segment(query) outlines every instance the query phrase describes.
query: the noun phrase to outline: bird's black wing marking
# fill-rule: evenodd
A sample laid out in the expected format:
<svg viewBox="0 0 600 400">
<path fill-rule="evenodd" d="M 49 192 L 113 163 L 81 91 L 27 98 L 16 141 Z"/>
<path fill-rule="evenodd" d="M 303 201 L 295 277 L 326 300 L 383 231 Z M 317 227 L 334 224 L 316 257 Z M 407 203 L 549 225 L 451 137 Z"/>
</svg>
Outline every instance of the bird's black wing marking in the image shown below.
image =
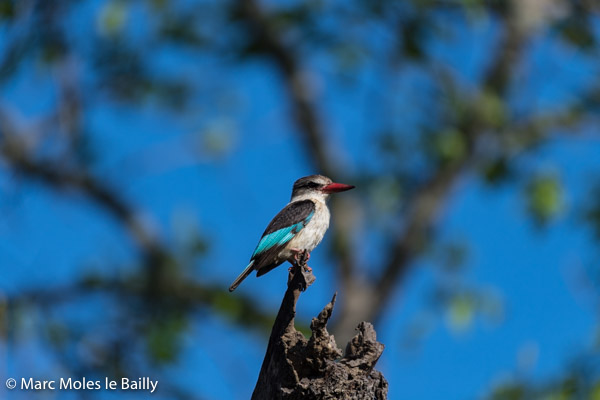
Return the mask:
<svg viewBox="0 0 600 400">
<path fill-rule="evenodd" d="M 315 210 L 315 204 L 310 200 L 294 202 L 289 204 L 276 215 L 269 224 L 263 234 L 261 239 L 272 233 L 300 223 L 310 216 Z M 287 243 L 279 245 L 275 245 L 262 252 L 255 253 L 252 258 L 255 262 L 255 267 L 258 276 L 262 275 L 279 265 L 285 261 L 278 258 L 280 251 L 284 248 Z"/>
<path fill-rule="evenodd" d="M 310 200 L 303 200 L 301 201 L 297 201 L 289 204 L 276 215 L 271 221 L 264 232 L 262 236 L 266 235 L 300 222 L 306 218 L 315 211 L 315 203 Z"/>
</svg>

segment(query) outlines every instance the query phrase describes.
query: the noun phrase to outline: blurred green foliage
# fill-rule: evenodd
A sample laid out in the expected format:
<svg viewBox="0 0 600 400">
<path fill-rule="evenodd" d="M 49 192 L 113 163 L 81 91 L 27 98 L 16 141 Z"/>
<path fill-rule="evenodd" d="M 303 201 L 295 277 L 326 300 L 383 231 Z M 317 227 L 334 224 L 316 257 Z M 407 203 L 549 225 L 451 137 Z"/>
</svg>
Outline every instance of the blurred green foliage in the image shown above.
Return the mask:
<svg viewBox="0 0 600 400">
<path fill-rule="evenodd" d="M 530 213 L 538 223 L 542 224 L 547 222 L 551 219 L 555 217 L 565 209 L 565 202 L 563 188 L 559 178 L 556 174 L 544 174 L 532 178 L 528 184 L 526 190 L 528 209 Z"/>
</svg>

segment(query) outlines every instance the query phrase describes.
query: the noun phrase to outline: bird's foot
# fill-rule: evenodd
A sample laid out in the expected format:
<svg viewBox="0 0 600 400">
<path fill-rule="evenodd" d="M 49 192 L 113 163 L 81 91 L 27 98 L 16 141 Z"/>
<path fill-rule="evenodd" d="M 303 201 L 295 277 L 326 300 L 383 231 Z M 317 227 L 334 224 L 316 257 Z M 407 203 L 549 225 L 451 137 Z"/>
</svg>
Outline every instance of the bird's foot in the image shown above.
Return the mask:
<svg viewBox="0 0 600 400">
<path fill-rule="evenodd" d="M 295 265 L 306 265 L 306 264 L 310 258 L 310 253 L 307 249 L 302 249 L 292 248 L 290 250 L 293 255 L 294 261 L 295 261 Z"/>
<path fill-rule="evenodd" d="M 289 271 L 288 278 L 288 287 L 292 281 L 296 279 L 295 276 L 300 275 L 300 281 L 295 282 L 301 284 L 300 289 L 302 291 L 306 290 L 306 288 L 314 282 L 315 278 L 310 267 L 306 263 L 310 255 L 308 250 L 303 250 L 293 249 L 293 255 L 295 256 L 289 258 L 288 261 L 292 266 L 287 270 Z"/>
</svg>

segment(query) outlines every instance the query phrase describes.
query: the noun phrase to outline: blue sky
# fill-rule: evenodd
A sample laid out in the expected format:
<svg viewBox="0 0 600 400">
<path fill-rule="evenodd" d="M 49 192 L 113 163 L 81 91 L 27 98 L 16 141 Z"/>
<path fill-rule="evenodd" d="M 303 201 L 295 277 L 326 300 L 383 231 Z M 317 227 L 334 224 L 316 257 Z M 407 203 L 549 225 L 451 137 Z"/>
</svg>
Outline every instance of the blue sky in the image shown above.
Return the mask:
<svg viewBox="0 0 600 400">
<path fill-rule="evenodd" d="M 455 332 L 441 313 L 427 313 L 432 284 L 439 281 L 439 269 L 429 257 L 417 261 L 407 280 L 397 290 L 376 332 L 387 347 L 378 365 L 390 383 L 390 399 L 457 400 L 480 398 L 495 384 L 520 376 L 541 380 L 558 375 L 575 355 L 590 348 L 596 320 L 591 296 L 581 290 L 579 279 L 596 254 L 596 244 L 578 222 L 577 207 L 585 201 L 600 152 L 600 142 L 589 136 L 573 139 L 556 137 L 531 154 L 514 160 L 520 171 L 557 170 L 568 191 L 566 212 L 541 231 L 527 217 L 520 183 L 488 187 L 472 174 L 464 175 L 453 190 L 439 222 L 439 240 L 468 242 L 468 257 L 459 284 L 469 288 L 489 288 L 502 303 L 502 318 L 493 322 L 479 315 L 465 332 Z M 231 86 L 236 88 L 234 112 L 209 96 L 197 99 L 195 112 L 178 119 L 153 103 L 137 110 L 117 103 L 92 105 L 85 123 L 92 127 L 92 142 L 98 149 L 95 171 L 112 182 L 133 204 L 137 205 L 158 234 L 173 244 L 179 232 L 196 228 L 209 240 L 210 252 L 192 268 L 197 277 L 227 286 L 243 268 L 270 218 L 288 201 L 293 180 L 315 172 L 289 118 L 289 111 L 279 79 L 269 64 L 257 60 L 241 66 L 199 56 L 203 79 L 196 80 L 226 103 Z M 135 248 L 128 237 L 111 217 L 80 196 L 50 191 L 43 185 L 15 179 L 4 167 L 0 171 L 0 258 L 2 262 L 0 290 L 8 294 L 45 284 L 69 283 L 90 269 L 119 274 L 135 259 Z M 421 103 L 412 96 L 426 85 L 420 71 L 410 68 L 393 83 L 399 95 L 392 109 L 379 109 L 377 100 L 389 95 L 378 78 L 385 70 L 372 59 L 356 78 L 359 90 L 354 90 L 331 78 L 333 69 L 325 60 L 315 60 L 312 66 L 321 92 L 321 110 L 333 135 L 327 139 L 338 164 L 352 173 L 382 168 L 371 146 L 378 120 L 392 119 L 397 125 L 406 122 L 406 131 L 422 122 L 414 116 Z M 182 385 L 210 399 L 247 398 L 254 386 L 268 338 L 262 333 L 244 332 L 218 316 L 204 313 L 197 315 L 183 339 L 183 350 L 177 365 L 150 370 L 153 378 Z M 544 63 L 566 57 L 564 47 L 542 41 L 533 45 L 535 78 L 521 107 L 548 107 L 568 97 L 595 75 L 585 56 L 575 53 L 575 61 L 564 69 L 562 62 Z M 3 102 L 20 113 L 24 124 L 51 108 L 57 97 L 50 76 L 30 65 L 0 93 Z M 453 51 L 456 41 L 430 50 L 463 79 L 467 87 L 478 79 L 487 39 L 494 36 L 493 20 L 469 33 L 458 32 L 459 51 Z M 31 316 L 32 335 L 6 350 L 5 365 L 0 364 L 0 376 L 60 376 L 59 363 L 41 345 Z M 298 313 L 305 321 L 319 312 L 336 289 L 332 261 L 326 257 L 327 240 L 310 258 L 318 280 L 300 299 Z M 251 276 L 238 291 L 254 296 L 264 310 L 277 311 L 287 270 L 281 267 L 258 280 Z M 427 332 L 412 350 L 403 345 L 406 333 L 419 317 L 427 319 Z M 68 310 L 76 316 L 96 314 L 104 304 L 93 301 Z M 204 150 L 212 139 L 224 140 L 224 151 L 216 156 Z M 165 51 L 158 63 L 172 67 L 182 53 Z M 106 398 L 135 398 L 133 394 L 107 394 Z M 30 398 L 22 393 L 11 392 L 8 399 Z M 214 340 L 219 346 L 202 347 L 203 340 Z M 72 393 L 60 393 L 61 400 L 77 397 Z M 519 366 L 526 357 L 532 360 L 527 367 Z M 557 77 L 547 86 L 548 76 Z"/>
</svg>

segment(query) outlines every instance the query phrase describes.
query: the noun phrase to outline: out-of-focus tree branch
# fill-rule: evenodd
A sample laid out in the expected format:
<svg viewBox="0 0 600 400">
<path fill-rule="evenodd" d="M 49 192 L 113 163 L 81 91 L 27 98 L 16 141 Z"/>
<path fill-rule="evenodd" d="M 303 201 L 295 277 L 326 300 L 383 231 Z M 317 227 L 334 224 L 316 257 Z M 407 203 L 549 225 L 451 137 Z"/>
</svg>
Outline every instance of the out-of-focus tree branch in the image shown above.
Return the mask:
<svg viewBox="0 0 600 400">
<path fill-rule="evenodd" d="M 342 305 L 340 317 L 336 326 L 341 331 L 349 331 L 358 321 L 371 319 L 379 314 L 411 261 L 418 252 L 422 248 L 440 207 L 446 199 L 447 192 L 462 170 L 463 162 L 450 166 L 444 166 L 432 177 L 412 199 L 408 208 L 408 220 L 404 231 L 394 243 L 382 274 L 378 281 L 359 281 L 355 275 L 353 263 L 354 257 L 348 244 L 341 246 L 345 251 L 340 254 L 342 295 L 346 302 L 352 302 L 353 306 Z M 334 173 L 327 163 L 327 153 L 322 124 L 318 117 L 317 106 L 313 100 L 313 96 L 302 82 L 302 68 L 292 48 L 282 42 L 278 33 L 270 29 L 269 19 L 258 3 L 254 0 L 238 2 L 251 25 L 255 40 L 262 44 L 263 51 L 273 59 L 285 78 L 284 81 L 294 107 L 296 120 L 299 130 L 306 139 L 313 154 L 316 167 L 328 175 Z M 334 231 L 335 240 L 349 236 Z M 502 53 L 502 57 L 512 56 L 511 52 Z M 361 312 L 356 308 L 360 304 Z M 495 75 L 501 72 L 494 70 Z M 345 290 L 349 295 L 344 295 Z"/>
<path fill-rule="evenodd" d="M 291 44 L 285 43 L 280 35 L 274 28 L 267 14 L 257 0 L 240 0 L 237 5 L 249 26 L 251 33 L 262 52 L 271 58 L 283 76 L 283 82 L 289 96 L 299 134 L 304 138 L 308 152 L 313 164 L 319 173 L 332 177 L 337 177 L 341 174 L 331 162 L 330 153 L 326 139 L 325 123 L 319 114 L 314 92 L 311 87 L 308 71 L 302 66 L 297 49 L 292 48 Z M 332 231 L 339 248 L 347 250 L 337 253 L 340 282 L 345 292 L 349 292 L 352 286 L 355 272 L 355 259 L 351 251 L 351 236 L 343 233 L 339 225 L 334 224 Z M 333 213 L 336 210 L 334 198 Z M 341 309 L 346 309 L 342 301 Z"/>
<path fill-rule="evenodd" d="M 435 227 L 436 220 L 456 181 L 465 171 L 478 164 L 477 143 L 480 136 L 494 131 L 501 135 L 508 134 L 499 127 L 490 124 L 476 107 L 472 107 L 472 112 L 456 123 L 464 138 L 468 152 L 462 157 L 450 163 L 442 163 L 429 178 L 425 180 L 409 199 L 403 215 L 403 228 L 387 252 L 381 274 L 375 279 L 365 281 L 356 275 L 355 258 L 348 241 L 349 236 L 337 230 L 333 231 L 334 241 L 345 240 L 340 246 L 340 268 L 341 298 L 345 300 L 341 307 L 341 316 L 337 321 L 336 329 L 340 331 L 349 330 L 357 321 L 378 319 L 394 290 L 400 284 L 410 265 L 430 240 Z M 282 34 L 274 29 L 269 15 L 256 0 L 238 2 L 255 41 L 262 52 L 272 59 L 282 74 L 293 108 L 296 124 L 313 158 L 313 163 L 321 172 L 335 176 L 336 172 L 328 161 L 328 152 L 324 124 L 317 112 L 318 106 L 309 87 L 302 78 L 307 75 L 294 45 L 284 41 Z M 502 36 L 482 83 L 483 93 L 504 100 L 512 81 L 513 71 L 518 64 L 527 38 L 525 30 L 518 23 L 514 4 L 509 2 L 493 9 L 502 22 Z M 531 140 L 519 140 L 523 145 L 520 150 L 525 151 L 539 141 L 545 134 L 538 131 Z M 531 128 L 539 126 L 536 116 L 526 125 Z M 569 119 L 568 115 L 560 114 L 557 119 Z M 352 299 L 345 298 L 344 291 L 352 294 Z M 545 127 L 553 128 L 545 118 Z"/>
<path fill-rule="evenodd" d="M 296 123 L 309 149 L 307 156 L 312 159 L 312 163 L 325 175 L 336 176 L 338 172 L 330 161 L 329 153 L 325 138 L 327 137 L 323 122 L 319 115 L 314 93 L 309 80 L 308 71 L 303 68 L 299 59 L 298 49 L 292 48 L 290 44 L 285 44 L 279 33 L 274 28 L 268 16 L 263 10 L 258 1 L 254 0 L 240 0 L 237 5 L 248 24 L 258 48 L 272 59 L 283 76 L 285 86 L 289 93 Z"/>
<path fill-rule="evenodd" d="M 173 301 L 186 307 L 199 306 L 210 306 L 239 323 L 258 326 L 269 326 L 272 315 L 260 312 L 250 300 L 241 295 L 231 299 L 224 288 L 213 285 L 192 282 L 182 277 L 168 277 L 163 270 L 168 262 L 173 262 L 170 249 L 140 220 L 136 211 L 120 194 L 118 190 L 95 177 L 84 168 L 76 168 L 65 162 L 48 160 L 38 160 L 22 139 L 25 133 L 17 132 L 7 113 L 3 111 L 0 115 L 0 159 L 16 173 L 41 182 L 56 190 L 72 190 L 88 198 L 115 218 L 117 222 L 123 226 L 140 250 L 146 271 L 146 279 L 141 282 L 138 277 L 129 282 L 98 278 L 91 281 L 87 280 L 68 287 L 56 287 L 44 289 L 36 289 L 33 293 L 22 292 L 14 298 L 9 298 L 9 305 L 24 301 L 44 305 L 50 305 L 75 299 L 95 291 L 112 292 L 119 295 L 160 297 L 160 301 Z"/>
<path fill-rule="evenodd" d="M 23 135 L 13 132 L 14 126 L 7 118 L 7 114 L 3 111 L 0 121 L 0 153 L 3 159 L 15 172 L 40 181 L 54 188 L 75 190 L 88 197 L 109 213 L 126 227 L 132 238 L 147 256 L 164 252 L 154 236 L 140 221 L 132 207 L 115 190 L 99 180 L 83 169 L 66 166 L 64 162 L 57 162 L 49 160 L 38 160 L 32 155 L 22 139 Z"/>
<path fill-rule="evenodd" d="M 403 232 L 396 241 L 388 257 L 383 273 L 376 284 L 375 298 L 370 313 L 377 319 L 381 314 L 394 288 L 398 286 L 410 264 L 427 243 L 439 212 L 443 205 L 448 199 L 449 192 L 457 179 L 473 160 L 475 156 L 477 138 L 486 130 L 490 128 L 481 121 L 480 115 L 474 114 L 470 116 L 468 120 L 458 122 L 467 143 L 467 155 L 449 165 L 441 165 L 434 175 L 427 181 L 422 186 L 412 198 L 406 212 L 407 221 Z M 512 13 L 510 4 L 501 8 L 504 21 L 503 38 L 484 80 L 484 88 L 493 92 L 495 96 L 501 97 L 510 83 L 511 72 L 517 64 L 521 47 L 524 39 L 516 26 L 515 17 Z"/>
<path fill-rule="evenodd" d="M 256 308 L 249 297 L 242 295 L 234 297 L 230 296 L 227 291 L 218 285 L 196 282 L 183 278 L 169 280 L 160 291 L 160 301 L 178 310 L 208 307 L 212 308 L 216 307 L 221 314 L 225 316 L 233 322 L 267 331 L 272 324 L 273 314 L 269 312 L 264 312 Z M 36 304 L 42 307 L 52 307 L 99 293 L 109 293 L 130 300 L 135 298 L 143 300 L 147 297 L 147 291 L 137 278 L 125 279 L 113 279 L 89 277 L 74 283 L 63 286 L 57 286 L 32 290 L 23 290 L 16 294 L 8 295 L 1 301 L 11 309 L 21 305 Z"/>
</svg>

